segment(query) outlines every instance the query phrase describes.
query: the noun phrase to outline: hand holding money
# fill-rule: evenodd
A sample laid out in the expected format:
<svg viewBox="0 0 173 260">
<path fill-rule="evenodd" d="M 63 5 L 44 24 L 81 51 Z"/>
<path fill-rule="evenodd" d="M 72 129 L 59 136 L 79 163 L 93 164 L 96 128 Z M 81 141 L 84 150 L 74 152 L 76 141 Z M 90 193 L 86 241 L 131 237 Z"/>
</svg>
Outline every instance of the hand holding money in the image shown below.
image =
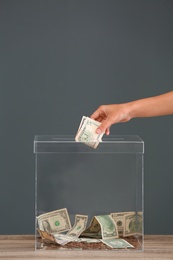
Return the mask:
<svg viewBox="0 0 173 260">
<path fill-rule="evenodd" d="M 81 142 L 95 149 L 98 146 L 99 142 L 102 142 L 102 137 L 104 133 L 98 134 L 97 135 L 96 130 L 101 123 L 88 117 L 84 116 L 83 116 L 80 124 L 75 138 L 76 142 Z"/>
</svg>

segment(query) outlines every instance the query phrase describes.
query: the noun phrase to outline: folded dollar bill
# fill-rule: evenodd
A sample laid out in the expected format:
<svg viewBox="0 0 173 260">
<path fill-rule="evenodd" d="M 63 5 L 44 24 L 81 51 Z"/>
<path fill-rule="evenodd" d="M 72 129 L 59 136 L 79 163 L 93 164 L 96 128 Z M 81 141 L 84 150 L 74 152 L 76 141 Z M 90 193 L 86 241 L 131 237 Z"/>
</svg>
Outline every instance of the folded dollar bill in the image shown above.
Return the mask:
<svg viewBox="0 0 173 260">
<path fill-rule="evenodd" d="M 142 212 L 135 212 L 131 211 L 133 212 L 120 212 L 110 213 L 110 214 L 117 225 L 119 235 L 125 237 L 137 235 L 141 235 L 142 233 L 142 222 L 143 224 L 142 216 Z"/>
<path fill-rule="evenodd" d="M 80 215 L 76 214 L 75 218 L 75 222 L 74 225 L 71 230 L 68 231 L 67 235 L 70 236 L 79 237 L 82 232 L 86 229 L 87 222 L 88 220 L 88 216 L 86 215 Z"/>
<path fill-rule="evenodd" d="M 63 246 L 64 245 L 68 244 L 68 243 L 73 241 L 78 242 L 80 242 L 80 239 L 77 237 L 73 236 L 69 236 L 66 234 L 55 234 L 53 235 L 56 243 Z"/>
<path fill-rule="evenodd" d="M 118 231 L 117 226 L 113 219 L 110 215 L 101 215 L 99 216 L 94 216 L 92 220 L 91 221 L 90 226 L 80 235 L 86 237 L 101 239 L 99 238 L 106 239 L 118 238 Z"/>
<path fill-rule="evenodd" d="M 95 149 L 98 145 L 101 141 L 102 143 L 102 137 L 104 133 L 98 134 L 97 135 L 96 130 L 101 123 L 88 117 L 84 116 L 83 116 L 81 121 L 75 138 L 76 142 L 81 142 Z"/>
<path fill-rule="evenodd" d="M 125 223 L 123 235 L 125 237 L 134 235 L 133 236 L 143 235 L 142 234 L 142 228 L 143 216 L 142 212 L 137 212 L 137 214 L 133 213 L 135 214 L 130 213 L 124 216 L 124 223 Z"/>
</svg>

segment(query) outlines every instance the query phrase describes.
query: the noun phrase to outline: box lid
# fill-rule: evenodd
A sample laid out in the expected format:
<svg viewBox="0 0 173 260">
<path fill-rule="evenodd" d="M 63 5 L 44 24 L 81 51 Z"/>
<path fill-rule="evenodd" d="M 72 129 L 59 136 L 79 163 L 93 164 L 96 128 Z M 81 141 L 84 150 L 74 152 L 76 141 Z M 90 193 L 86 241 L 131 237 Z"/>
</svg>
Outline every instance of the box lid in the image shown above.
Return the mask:
<svg viewBox="0 0 173 260">
<path fill-rule="evenodd" d="M 34 153 L 144 153 L 144 142 L 139 136 L 135 135 L 124 135 L 104 136 L 101 143 L 100 143 L 96 149 L 94 149 L 80 142 L 76 142 L 74 136 L 70 135 L 36 135 L 34 141 Z"/>
</svg>

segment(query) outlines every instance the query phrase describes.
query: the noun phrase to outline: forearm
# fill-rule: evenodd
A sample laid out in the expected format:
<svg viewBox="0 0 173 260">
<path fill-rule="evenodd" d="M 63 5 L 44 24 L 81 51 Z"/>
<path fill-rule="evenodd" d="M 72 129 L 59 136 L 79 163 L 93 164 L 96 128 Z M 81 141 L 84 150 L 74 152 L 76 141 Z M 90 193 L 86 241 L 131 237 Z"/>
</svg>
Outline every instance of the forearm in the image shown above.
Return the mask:
<svg viewBox="0 0 173 260">
<path fill-rule="evenodd" d="M 146 98 L 134 101 L 127 103 L 128 111 L 129 109 L 129 114 L 130 118 L 143 117 L 149 117 L 166 115 L 173 114 L 173 91 L 171 91 L 171 92 L 157 96 Z"/>
<path fill-rule="evenodd" d="M 110 128 L 112 124 L 123 122 L 127 122 L 133 118 L 142 117 L 150 117 L 166 115 L 173 114 L 173 91 L 164 94 L 152 97 L 141 99 L 134 101 L 126 103 L 118 104 L 103 105 L 98 108 L 91 116 L 91 118 L 100 122 L 101 122 L 101 125 L 97 128 L 96 132 L 99 134 L 102 133 L 106 133 L 108 136 L 110 132 Z"/>
</svg>

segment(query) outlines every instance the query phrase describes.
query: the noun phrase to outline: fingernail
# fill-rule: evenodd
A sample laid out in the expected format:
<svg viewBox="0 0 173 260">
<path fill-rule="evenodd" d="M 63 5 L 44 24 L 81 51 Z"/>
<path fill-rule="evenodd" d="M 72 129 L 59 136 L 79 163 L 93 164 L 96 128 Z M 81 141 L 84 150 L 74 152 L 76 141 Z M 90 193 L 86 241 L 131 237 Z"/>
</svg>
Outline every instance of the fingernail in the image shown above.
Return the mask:
<svg viewBox="0 0 173 260">
<path fill-rule="evenodd" d="M 99 134 L 101 133 L 101 129 L 98 128 L 96 131 L 98 135 Z"/>
</svg>

